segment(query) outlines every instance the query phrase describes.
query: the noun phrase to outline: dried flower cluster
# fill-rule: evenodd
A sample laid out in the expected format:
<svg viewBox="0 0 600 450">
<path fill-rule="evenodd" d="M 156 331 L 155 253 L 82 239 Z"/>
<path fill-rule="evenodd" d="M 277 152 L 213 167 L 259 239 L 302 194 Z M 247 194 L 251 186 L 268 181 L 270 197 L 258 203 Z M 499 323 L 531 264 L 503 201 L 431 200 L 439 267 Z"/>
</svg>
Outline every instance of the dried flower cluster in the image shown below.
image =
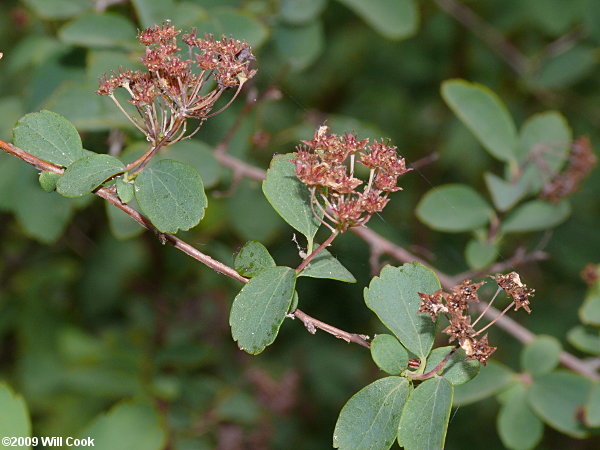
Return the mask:
<svg viewBox="0 0 600 450">
<path fill-rule="evenodd" d="M 573 142 L 567 167 L 543 187 L 540 197 L 555 203 L 577 191 L 582 181 L 591 173 L 597 162 L 597 158 L 593 151 L 589 138 L 582 137 Z"/>
<path fill-rule="evenodd" d="M 411 170 L 406 168 L 405 160 L 397 154 L 397 148 L 382 141 L 375 141 L 369 145 L 369 139 L 359 140 L 355 134 L 348 133 L 344 135 L 330 134 L 327 126 L 321 126 L 316 132 L 312 140 L 302 141 L 303 145 L 298 147 L 295 161 L 297 178 L 309 187 L 311 194 L 311 205 L 316 217 L 331 230 L 345 231 L 351 227 L 364 225 L 372 215 L 383 210 L 389 200 L 388 194 L 402 189 L 397 184 L 398 177 Z M 363 184 L 363 180 L 356 178 L 354 168 L 358 154 L 360 158 L 359 162 L 370 170 L 369 180 L 361 191 L 356 189 Z"/>
<path fill-rule="evenodd" d="M 594 285 L 600 278 L 600 266 L 590 263 L 583 268 L 581 275 L 581 277 L 585 283 L 589 286 Z"/>
<path fill-rule="evenodd" d="M 109 77 L 103 75 L 97 94 L 109 96 L 134 125 L 145 134 L 148 141 L 155 147 L 168 145 L 190 137 L 196 133 L 205 120 L 227 108 L 240 91 L 245 82 L 255 75 L 256 70 L 249 68 L 254 57 L 248 43 L 230 39 L 215 40 L 211 34 L 202 39 L 197 37 L 195 31 L 180 38 L 188 46 L 187 59 L 181 55 L 177 40 L 181 32 L 168 22 L 146 29 L 138 33 L 138 41 L 147 48 L 141 61 L 147 67 L 146 71 L 119 70 Z M 138 114 L 137 119 L 127 113 L 113 93 L 118 88 L 124 88 L 130 96 L 129 102 L 135 106 Z M 227 89 L 237 88 L 233 97 L 220 111 L 212 112 L 216 102 Z M 187 135 L 187 119 L 196 119 L 200 121 L 194 131 Z"/>
<path fill-rule="evenodd" d="M 449 342 L 457 340 L 459 346 L 463 349 L 470 360 L 476 359 L 484 365 L 496 348 L 489 345 L 487 334 L 478 339 L 475 338 L 492 325 L 497 319 L 479 330 L 475 330 L 475 326 L 485 314 L 483 313 L 471 324 L 471 317 L 468 313 L 469 303 L 479 302 L 478 291 L 484 282 L 474 283 L 470 280 L 465 280 L 460 284 L 451 288 L 451 292 L 445 292 L 441 289 L 432 294 L 418 293 L 422 301 L 418 312 L 429 314 L 434 322 L 442 312 L 449 320 L 449 325 L 442 331 L 450 336 Z M 523 308 L 530 314 L 529 299 L 533 294 L 534 290 L 526 287 L 520 280 L 519 276 L 515 271 L 505 275 L 497 274 L 492 277 L 499 285 L 498 291 L 489 303 L 492 304 L 498 292 L 502 289 L 513 298 L 513 302 L 500 314 L 504 315 L 514 304 L 516 310 Z"/>
</svg>

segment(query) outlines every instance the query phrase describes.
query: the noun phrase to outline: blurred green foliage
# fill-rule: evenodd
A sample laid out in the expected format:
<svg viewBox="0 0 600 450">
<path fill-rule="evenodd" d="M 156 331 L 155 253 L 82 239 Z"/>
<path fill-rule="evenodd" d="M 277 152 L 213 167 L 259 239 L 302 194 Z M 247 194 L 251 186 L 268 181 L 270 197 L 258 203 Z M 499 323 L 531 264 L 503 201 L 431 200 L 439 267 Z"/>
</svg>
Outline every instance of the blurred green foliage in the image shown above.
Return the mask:
<svg viewBox="0 0 600 450">
<path fill-rule="evenodd" d="M 229 153 L 265 170 L 274 154 L 287 154 L 325 120 L 334 132 L 355 131 L 362 137 L 389 137 L 410 163 L 435 155 L 437 159 L 402 178 L 404 192 L 394 194 L 386 211 L 369 222 L 369 227 L 426 258 L 439 269 L 453 274 L 509 257 L 520 245 L 532 250 L 548 241 L 549 260 L 525 266 L 521 274 L 536 291 L 532 316 L 518 318 L 535 333 L 554 336 L 564 348 L 579 355 L 598 354 L 599 284 L 586 292 L 579 275 L 586 263 L 599 263 L 600 181 L 597 168 L 561 211 L 549 211 L 532 200 L 507 215 L 506 237 L 490 243 L 476 228 L 488 222 L 492 203 L 501 216 L 533 191 L 507 184 L 511 153 L 520 162 L 522 143 L 535 138 L 539 129 L 556 131 L 556 136 L 589 136 L 593 144 L 599 142 L 600 90 L 597 84 L 600 11 L 597 0 L 463 1 L 522 53 L 515 71 L 477 29 L 463 27 L 440 6 L 456 2 L 319 0 L 140 0 L 109 2 L 98 0 L 6 0 L 0 20 L 0 139 L 10 140 L 13 127 L 23 114 L 49 108 L 74 122 L 85 149 L 108 154 L 110 131 L 124 130 L 123 161 L 130 162 L 140 154 L 140 137 L 108 99 L 95 95 L 99 75 L 115 68 L 138 68 L 142 49 L 135 43 L 135 30 L 170 18 L 175 25 L 247 39 L 253 46 L 259 71 L 252 87 L 260 92 L 276 82 L 282 94 L 260 103 L 240 125 L 230 144 Z M 0 431 L 6 435 L 4 417 L 30 417 L 33 436 L 126 436 L 147 450 L 170 444 L 174 449 L 225 448 L 327 448 L 340 410 L 351 395 L 383 374 L 371 361 L 368 351 L 320 333 L 309 335 L 300 323 L 286 320 L 275 343 L 256 358 L 239 351 L 229 332 L 228 311 L 239 285 L 167 246 L 163 247 L 119 211 L 90 195 L 71 200 L 41 191 L 34 169 L 13 158 L 0 154 L 0 379 L 0 401 L 9 406 L 0 413 Z M 491 330 L 490 341 L 501 343 L 495 356 L 504 364 L 490 363 L 474 381 L 456 389 L 455 404 L 445 448 L 528 448 L 541 425 L 538 416 L 565 433 L 582 435 L 572 413 L 556 415 L 547 392 L 570 392 L 559 399 L 574 410 L 592 387 L 564 371 L 542 372 L 524 403 L 518 373 L 539 371 L 536 354 L 499 330 Z M 202 223 L 180 237 L 233 267 L 234 254 L 248 239 L 262 241 L 278 264 L 299 264 L 298 249 L 291 229 L 269 207 L 256 180 L 234 181 L 228 170 L 219 168 L 210 150 L 221 141 L 244 107 L 243 95 L 226 112 L 208 121 L 195 139 L 164 153 L 199 169 L 210 199 Z M 297 288 L 303 309 L 329 324 L 371 335 L 385 331 L 363 303 L 361 290 L 371 279 L 368 245 L 350 233 L 337 239 L 331 253 L 356 277 L 357 285 L 306 277 Z M 502 125 L 481 137 L 470 132 L 484 116 L 465 118 L 457 111 L 462 107 L 441 83 L 454 77 L 486 85 L 493 94 L 484 98 Z M 465 193 L 481 205 L 465 229 L 460 209 L 434 196 L 455 183 L 470 186 Z M 597 448 L 592 439 L 576 441 L 547 427 L 539 448 Z M 557 341 L 536 342 L 552 361 Z M 437 230 L 474 232 L 448 234 L 430 230 L 416 216 Z M 471 403 L 497 392 L 499 400 Z M 122 448 L 137 448 L 125 440 Z"/>
</svg>

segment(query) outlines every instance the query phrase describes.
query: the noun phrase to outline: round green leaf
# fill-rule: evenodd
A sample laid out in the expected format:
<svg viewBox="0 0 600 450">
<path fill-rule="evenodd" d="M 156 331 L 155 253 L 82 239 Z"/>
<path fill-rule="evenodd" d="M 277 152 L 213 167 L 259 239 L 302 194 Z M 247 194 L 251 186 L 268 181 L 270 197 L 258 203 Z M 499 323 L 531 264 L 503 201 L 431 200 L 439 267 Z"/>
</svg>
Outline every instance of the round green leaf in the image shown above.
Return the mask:
<svg viewBox="0 0 600 450">
<path fill-rule="evenodd" d="M 236 39 L 246 41 L 254 48 L 259 48 L 266 39 L 268 35 L 268 29 L 252 15 L 232 8 L 223 7 L 214 9 L 210 11 L 208 17 L 196 24 L 196 27 L 206 33 L 212 33 L 216 36 L 232 36 Z"/>
<path fill-rule="evenodd" d="M 590 427 L 600 427 L 600 383 L 596 383 L 593 388 L 588 400 L 584 408 L 585 422 Z"/>
<path fill-rule="evenodd" d="M 396 438 L 397 428 L 401 413 L 409 394 L 410 386 L 407 379 L 399 377 L 386 377 L 370 384 L 358 392 L 345 404 L 340 413 L 334 430 L 333 447 L 345 450 L 361 450 L 365 449 L 378 450 L 386 450 L 390 448 Z"/>
<path fill-rule="evenodd" d="M 109 412 L 98 417 L 80 435 L 83 439 L 88 437 L 94 440 L 94 449 L 99 450 L 159 450 L 165 447 L 167 435 L 164 429 L 159 415 L 155 408 L 149 405 L 134 403 L 120 403 L 113 407 Z"/>
<path fill-rule="evenodd" d="M 522 369 L 534 375 L 542 375 L 550 372 L 556 368 L 559 363 L 560 355 L 562 348 L 560 342 L 552 336 L 541 336 L 537 337 L 525 346 L 521 354 L 521 365 Z"/>
<path fill-rule="evenodd" d="M 513 389 L 502 404 L 497 419 L 497 426 L 498 432 L 503 444 L 509 449 L 522 450 L 534 448 L 539 442 L 543 435 L 543 423 L 534 413 L 529 406 L 525 394 L 525 389 L 520 383 L 518 388 Z"/>
<path fill-rule="evenodd" d="M 486 366 L 482 367 L 476 377 L 467 383 L 456 387 L 455 392 L 454 401 L 455 405 L 464 405 L 476 402 L 486 398 L 502 390 L 514 380 L 512 371 L 505 366 L 494 361 L 489 361 Z"/>
<path fill-rule="evenodd" d="M 579 411 L 587 401 L 591 392 L 592 381 L 574 373 L 562 371 L 557 371 L 536 378 L 533 384 L 528 388 L 527 397 L 530 405 L 537 414 L 550 426 L 566 434 L 579 438 L 585 438 L 589 433 L 579 419 Z"/>
<path fill-rule="evenodd" d="M 115 183 L 117 191 L 117 194 L 122 202 L 126 204 L 130 202 L 134 196 L 134 187 L 133 183 L 128 182 L 124 181 L 122 177 L 117 178 Z"/>
<path fill-rule="evenodd" d="M 72 17 L 92 8 L 93 4 L 88 0 L 24 0 L 25 3 L 38 15 L 42 18 L 55 20 L 58 19 L 64 19 Z"/>
<path fill-rule="evenodd" d="M 573 328 L 568 332 L 567 337 L 568 342 L 580 351 L 596 355 L 600 355 L 600 330 L 591 327 L 587 327 L 579 325 Z"/>
<path fill-rule="evenodd" d="M 188 230 L 197 225 L 204 215 L 204 210 L 207 205 L 207 199 L 205 194 L 201 177 L 193 167 L 173 160 L 164 159 L 142 170 L 135 180 L 135 197 L 142 211 L 160 232 L 175 233 L 179 230 Z"/>
<path fill-rule="evenodd" d="M 424 358 L 428 355 L 433 344 L 435 329 L 435 323 L 428 317 L 417 313 L 421 302 L 418 292 L 432 294 L 440 288 L 440 283 L 434 272 L 419 263 L 411 263 L 399 267 L 385 266 L 378 277 L 373 278 L 368 288 L 365 288 L 364 293 L 365 302 L 370 309 L 375 312 L 383 324 L 394 333 L 404 347 L 419 357 Z"/>
<path fill-rule="evenodd" d="M 475 269 L 481 269 L 490 265 L 495 261 L 498 255 L 498 246 L 494 243 L 480 241 L 472 238 L 467 244 L 465 251 L 465 258 L 470 268 Z"/>
<path fill-rule="evenodd" d="M 313 20 L 319 15 L 320 15 L 326 5 L 326 0 L 282 0 L 280 3 L 280 8 L 279 13 L 281 18 L 287 23 L 295 25 L 301 25 Z"/>
<path fill-rule="evenodd" d="M 56 190 L 56 186 L 57 182 L 61 175 L 55 172 L 43 171 L 39 177 L 39 183 L 41 188 L 46 192 L 50 193 Z"/>
<path fill-rule="evenodd" d="M 557 89 L 567 87 L 578 82 L 590 74 L 597 63 L 595 52 L 596 48 L 588 45 L 577 45 L 553 58 L 546 60 L 538 73 L 529 80 L 534 86 L 545 89 Z"/>
<path fill-rule="evenodd" d="M 268 170 L 262 187 L 264 195 L 275 210 L 288 224 L 303 234 L 311 241 L 320 225 L 319 220 L 313 214 L 310 203 L 310 195 L 307 187 L 297 179 L 293 162 L 295 154 L 278 155 L 274 157 Z"/>
<path fill-rule="evenodd" d="M 453 111 L 477 138 L 484 148 L 493 156 L 503 161 L 509 161 L 515 158 L 517 147 L 517 132 L 513 120 L 505 106 L 495 93 L 481 84 L 468 82 L 464 80 L 457 79 L 445 81 L 442 85 L 442 97 Z"/>
<path fill-rule="evenodd" d="M 312 259 L 308 266 L 298 275 L 315 278 L 321 278 L 332 279 L 355 284 L 356 280 L 352 274 L 326 249 L 323 249 L 316 257 Z"/>
<path fill-rule="evenodd" d="M 221 168 L 215 157 L 211 147 L 207 144 L 195 139 L 179 142 L 169 147 L 165 154 L 161 153 L 157 156 L 156 160 L 167 159 L 173 159 L 189 165 L 195 168 L 199 173 L 206 188 L 216 185 L 219 180 Z"/>
<path fill-rule="evenodd" d="M 27 437 L 31 436 L 31 423 L 26 403 L 20 395 L 14 393 L 8 385 L 4 383 L 0 383 L 0 437 Z M 9 448 L 15 448 L 23 449 L 32 447 L 21 446 Z M 3 445 L 3 449 L 9 447 Z"/>
<path fill-rule="evenodd" d="M 486 172 L 484 176 L 485 181 L 495 207 L 500 211 L 505 212 L 512 208 L 527 192 L 528 184 L 524 182 L 512 183 L 506 181 L 492 173 Z"/>
<path fill-rule="evenodd" d="M 491 208 L 483 198 L 472 188 L 466 185 L 458 184 L 448 184 L 433 189 L 426 193 L 417 206 L 416 213 L 419 219 L 433 229 L 449 232 L 462 232 L 476 229 L 487 224 L 493 212 Z"/>
<path fill-rule="evenodd" d="M 124 46 L 125 47 L 132 47 L 136 45 L 136 29 L 133 23 L 121 15 L 106 13 L 90 13 L 78 17 L 68 23 L 59 30 L 59 36 L 62 41 L 68 44 L 91 48 L 114 47 Z"/>
<path fill-rule="evenodd" d="M 293 269 L 286 267 L 273 267 L 261 271 L 246 284 L 235 298 L 231 308 L 229 321 L 233 338 L 241 349 L 251 354 L 259 354 L 269 345 L 273 343 L 289 309 L 293 298 L 296 277 Z"/>
<path fill-rule="evenodd" d="M 395 337 L 387 334 L 380 334 L 375 337 L 371 343 L 370 349 L 372 359 L 380 369 L 392 375 L 398 375 L 407 368 L 408 362 L 408 354 L 406 350 L 398 341 Z"/>
<path fill-rule="evenodd" d="M 109 227 L 113 235 L 118 239 L 123 240 L 131 238 L 140 234 L 144 231 L 144 228 L 140 226 L 137 222 L 128 215 L 117 207 L 108 202 L 104 202 L 108 219 Z M 137 206 L 134 199 L 130 205 L 135 208 Z"/>
<path fill-rule="evenodd" d="M 533 200 L 519 206 L 504 220 L 501 226 L 501 231 L 506 233 L 515 232 L 530 232 L 544 230 L 555 227 L 566 220 L 571 212 L 570 204 L 566 199 L 557 204 L 552 203 L 540 200 Z"/>
<path fill-rule="evenodd" d="M 419 19 L 419 12 L 416 4 L 414 0 L 371 0 L 367 2 L 360 0 L 337 0 L 352 10 L 375 30 L 383 36 L 389 39 L 401 39 L 406 38 L 414 34 L 417 30 Z"/>
<path fill-rule="evenodd" d="M 467 356 L 462 349 L 458 349 L 455 353 L 445 364 L 441 371 L 441 375 L 451 383 L 456 386 L 466 383 L 475 377 L 478 373 L 480 369 L 480 363 L 476 360 L 466 360 Z M 448 354 L 455 347 L 451 346 L 437 348 L 432 351 L 427 358 L 424 374 L 432 371 Z"/>
<path fill-rule="evenodd" d="M 247 277 L 252 277 L 264 270 L 276 266 L 276 264 L 269 252 L 264 245 L 256 241 L 249 241 L 244 245 L 236 255 L 234 261 L 235 270 L 241 275 Z"/>
<path fill-rule="evenodd" d="M 125 168 L 124 164 L 118 159 L 112 156 L 105 154 L 96 154 L 79 159 L 69 166 L 57 182 L 57 192 L 66 197 L 78 197 L 91 192 L 109 178 L 123 171 Z"/>
<path fill-rule="evenodd" d="M 600 326 L 600 282 L 596 282 L 588 291 L 584 301 L 578 312 L 580 320 L 585 324 L 595 326 Z"/>
<path fill-rule="evenodd" d="M 44 110 L 37 113 L 30 113 L 20 119 L 13 130 L 13 141 L 15 145 L 41 159 L 64 166 L 68 166 L 83 156 L 81 138 L 72 123 L 62 116 L 50 111 Z"/>
<path fill-rule="evenodd" d="M 282 25 L 276 28 L 274 39 L 277 49 L 281 55 L 290 65 L 293 70 L 302 70 L 311 65 L 322 52 L 324 39 L 322 23 L 318 20 L 303 26 L 290 26 Z"/>
<path fill-rule="evenodd" d="M 398 444 L 408 450 L 424 450 L 443 449 L 451 410 L 453 395 L 453 388 L 449 381 L 441 377 L 426 380 L 417 387 L 411 394 L 402 413 L 398 429 Z"/>
</svg>

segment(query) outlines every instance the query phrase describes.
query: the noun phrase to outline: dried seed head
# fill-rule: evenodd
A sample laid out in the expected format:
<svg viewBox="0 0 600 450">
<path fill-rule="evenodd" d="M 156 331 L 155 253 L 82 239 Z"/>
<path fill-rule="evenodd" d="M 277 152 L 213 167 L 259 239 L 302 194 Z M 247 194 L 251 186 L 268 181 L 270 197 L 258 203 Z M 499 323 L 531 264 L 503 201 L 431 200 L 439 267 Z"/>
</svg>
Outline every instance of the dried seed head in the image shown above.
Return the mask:
<svg viewBox="0 0 600 450">
<path fill-rule="evenodd" d="M 417 313 L 426 313 L 430 315 L 431 319 L 435 322 L 440 312 L 448 313 L 448 308 L 443 304 L 442 299 L 442 289 L 439 289 L 432 294 L 418 293 L 422 301 Z"/>
</svg>

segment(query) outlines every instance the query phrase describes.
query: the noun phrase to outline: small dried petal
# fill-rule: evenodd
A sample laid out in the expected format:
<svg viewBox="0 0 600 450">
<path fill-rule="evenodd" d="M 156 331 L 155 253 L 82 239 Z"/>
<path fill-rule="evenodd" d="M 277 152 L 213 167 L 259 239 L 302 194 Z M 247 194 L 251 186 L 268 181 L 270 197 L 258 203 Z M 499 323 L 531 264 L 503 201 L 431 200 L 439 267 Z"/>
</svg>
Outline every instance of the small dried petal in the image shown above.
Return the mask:
<svg viewBox="0 0 600 450">
<path fill-rule="evenodd" d="M 446 307 L 442 301 L 442 289 L 439 289 L 432 294 L 418 293 L 422 301 L 417 313 L 426 313 L 430 315 L 431 319 L 435 322 L 440 312 L 446 312 L 448 311 Z"/>
<path fill-rule="evenodd" d="M 521 281 L 519 276 L 516 272 L 512 272 L 506 275 L 500 274 L 490 277 L 495 279 L 498 284 L 506 293 L 512 297 L 515 303 L 515 311 L 521 308 L 525 309 L 529 313 L 531 313 L 529 298 L 533 296 L 535 291 L 534 289 L 528 288 Z"/>
<path fill-rule="evenodd" d="M 456 294 L 460 295 L 465 301 L 470 302 L 479 302 L 477 291 L 484 283 L 485 282 L 473 283 L 469 279 L 463 281 L 460 285 L 454 286 L 451 290 Z"/>
<path fill-rule="evenodd" d="M 453 340 L 457 339 L 460 341 L 470 337 L 473 333 L 473 329 L 470 324 L 471 320 L 471 316 L 463 316 L 453 315 L 450 319 L 450 325 L 443 330 L 444 333 L 450 335 L 449 342 L 455 341 Z"/>
<path fill-rule="evenodd" d="M 450 314 L 459 316 L 468 309 L 467 301 L 464 297 L 458 294 L 454 293 L 450 294 L 445 294 L 446 301 L 446 305 Z"/>
<path fill-rule="evenodd" d="M 485 366 L 489 357 L 496 351 L 497 347 L 491 347 L 488 342 L 488 336 L 486 333 L 481 339 L 477 340 L 473 339 L 470 343 L 470 353 L 466 349 L 465 351 L 470 361 L 475 359 Z"/>
</svg>

